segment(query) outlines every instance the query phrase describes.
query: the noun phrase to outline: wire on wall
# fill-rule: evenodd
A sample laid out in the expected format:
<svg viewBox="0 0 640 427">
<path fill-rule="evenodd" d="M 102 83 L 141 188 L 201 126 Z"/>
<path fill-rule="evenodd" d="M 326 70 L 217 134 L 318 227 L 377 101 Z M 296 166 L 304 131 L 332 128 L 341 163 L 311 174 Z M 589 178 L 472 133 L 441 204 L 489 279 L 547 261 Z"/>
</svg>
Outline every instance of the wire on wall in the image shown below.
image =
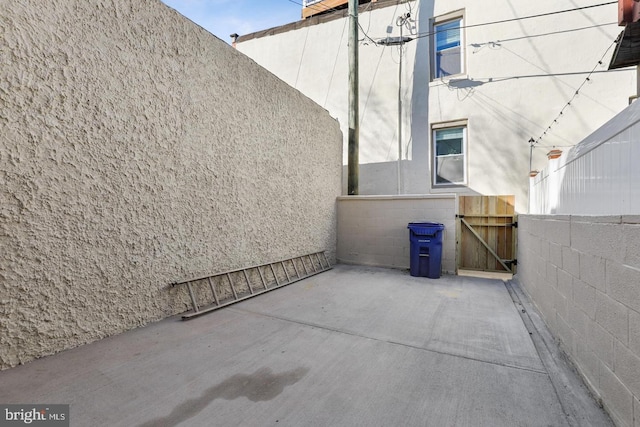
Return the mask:
<svg viewBox="0 0 640 427">
<path fill-rule="evenodd" d="M 461 29 L 474 28 L 483 26 L 500 24 L 505 23 L 530 19 L 555 15 L 578 11 L 598 7 L 610 5 L 619 3 L 616 1 L 611 1 L 609 2 L 592 5 L 557 11 L 525 16 L 523 17 L 506 19 L 502 20 L 460 26 Z M 441 30 L 439 31 L 432 31 L 425 33 L 419 33 L 415 38 L 421 38 L 433 36 L 439 32 L 448 30 Z"/>
<path fill-rule="evenodd" d="M 603 61 L 606 56 L 611 49 L 616 43 L 617 39 L 611 43 L 597 63 L 588 74 L 584 81 L 581 84 L 575 91 L 567 103 L 565 104 L 557 115 L 540 135 L 537 139 L 530 138 L 529 142 L 532 147 L 538 145 L 557 123 L 560 118 L 564 116 L 565 112 L 572 104 L 572 103 L 579 94 L 583 87 L 588 83 L 592 82 L 592 77 L 596 70 L 599 66 L 603 65 Z"/>
</svg>

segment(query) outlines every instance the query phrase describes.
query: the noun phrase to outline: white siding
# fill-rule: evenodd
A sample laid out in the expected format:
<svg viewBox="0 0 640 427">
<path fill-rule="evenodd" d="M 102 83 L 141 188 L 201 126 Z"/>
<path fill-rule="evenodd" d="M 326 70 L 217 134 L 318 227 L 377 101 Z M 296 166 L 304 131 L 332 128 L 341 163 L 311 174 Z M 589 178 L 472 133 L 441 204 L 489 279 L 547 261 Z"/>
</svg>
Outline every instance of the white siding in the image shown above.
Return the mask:
<svg viewBox="0 0 640 427">
<path fill-rule="evenodd" d="M 542 214 L 619 215 L 636 214 L 640 213 L 640 168 L 637 163 L 640 158 L 640 103 L 634 103 L 596 132 L 584 140 L 570 151 L 566 157 L 550 163 L 549 167 L 532 180 L 531 197 L 531 213 Z"/>
</svg>

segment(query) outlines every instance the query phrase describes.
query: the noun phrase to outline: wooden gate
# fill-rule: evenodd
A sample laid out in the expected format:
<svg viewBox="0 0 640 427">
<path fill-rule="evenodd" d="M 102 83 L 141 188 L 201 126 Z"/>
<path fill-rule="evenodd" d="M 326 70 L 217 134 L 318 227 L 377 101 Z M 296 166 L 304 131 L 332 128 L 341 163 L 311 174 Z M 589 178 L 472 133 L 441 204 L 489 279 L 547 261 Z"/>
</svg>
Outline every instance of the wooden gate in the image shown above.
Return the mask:
<svg viewBox="0 0 640 427">
<path fill-rule="evenodd" d="M 460 196 L 457 220 L 457 269 L 504 272 L 515 274 L 516 258 L 517 226 L 517 219 L 514 206 L 515 196 Z"/>
</svg>

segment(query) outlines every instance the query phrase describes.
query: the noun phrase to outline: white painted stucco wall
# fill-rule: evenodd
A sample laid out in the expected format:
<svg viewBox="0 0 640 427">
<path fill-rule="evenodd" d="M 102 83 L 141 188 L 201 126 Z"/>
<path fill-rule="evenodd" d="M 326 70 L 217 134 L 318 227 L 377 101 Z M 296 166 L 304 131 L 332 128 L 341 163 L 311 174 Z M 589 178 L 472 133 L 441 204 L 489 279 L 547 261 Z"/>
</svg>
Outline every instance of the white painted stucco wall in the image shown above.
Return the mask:
<svg viewBox="0 0 640 427">
<path fill-rule="evenodd" d="M 324 109 L 223 42 L 156 0 L 5 0 L 0 3 L 0 167 L 0 232 L 2 245 L 0 267 L 0 370 L 129 329 L 188 309 L 185 289 L 169 289 L 170 282 L 324 250 L 335 261 L 336 240 L 336 200 L 341 186 L 341 135 L 339 125 Z"/>
<path fill-rule="evenodd" d="M 390 2 L 388 7 L 378 8 L 381 2 L 360 6 L 360 62 L 360 194 L 393 194 L 397 193 L 398 113 L 397 106 L 399 47 L 375 46 L 363 33 L 376 40 L 386 37 L 389 26 L 392 36 L 399 36 L 396 17 L 411 10 L 414 37 L 429 35 L 429 19 L 462 9 L 465 13 L 464 45 L 466 50 L 466 73 L 455 80 L 429 81 L 430 56 L 428 36 L 419 38 L 405 45 L 402 80 L 403 136 L 402 192 L 416 194 L 451 192 L 466 194 L 515 194 L 517 212 L 526 212 L 529 164 L 529 138 L 537 139 L 553 121 L 594 67 L 596 72 L 558 122 L 534 150 L 533 169 L 541 169 L 546 163 L 546 154 L 553 146 L 574 145 L 627 106 L 629 97 L 636 93 L 635 69 L 605 72 L 613 48 L 609 50 L 601 66 L 598 62 L 621 30 L 616 24 L 617 9 L 615 4 L 568 13 L 491 25 L 476 25 L 595 4 L 586 0 L 561 4 L 553 0 L 514 3 L 506 0 L 474 1 L 465 0 Z M 348 76 L 346 12 L 337 12 L 342 18 L 313 25 L 297 24 L 285 32 L 271 31 L 239 39 L 238 49 L 323 106 L 340 121 L 343 135 L 347 135 L 347 88 Z M 459 188 L 435 189 L 431 187 L 430 160 L 431 124 L 468 118 L 468 186 Z"/>
<path fill-rule="evenodd" d="M 516 278 L 539 310 L 548 326 L 597 396 L 602 399 L 603 404 L 618 426 L 640 427 L 640 216 L 619 216 L 520 215 L 518 233 L 518 272 Z"/>
</svg>

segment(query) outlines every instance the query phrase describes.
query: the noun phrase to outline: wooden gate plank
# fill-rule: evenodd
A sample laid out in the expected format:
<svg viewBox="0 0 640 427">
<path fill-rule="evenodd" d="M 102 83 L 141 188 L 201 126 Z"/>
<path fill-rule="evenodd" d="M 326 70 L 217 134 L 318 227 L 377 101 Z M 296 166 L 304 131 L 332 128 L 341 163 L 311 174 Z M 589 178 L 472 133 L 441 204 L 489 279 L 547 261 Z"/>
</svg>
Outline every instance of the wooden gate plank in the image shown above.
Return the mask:
<svg viewBox="0 0 640 427">
<path fill-rule="evenodd" d="M 491 247 L 489 247 L 479 234 L 474 230 L 464 218 L 460 218 L 461 221 L 478 240 L 478 242 L 482 244 L 487 250 L 507 271 L 511 272 L 511 270 L 494 251 Z"/>
<path fill-rule="evenodd" d="M 493 271 L 504 271 L 505 263 L 498 260 L 515 260 L 516 240 L 516 231 L 512 226 L 515 221 L 515 196 L 511 195 L 503 196 L 459 196 L 458 207 L 458 214 L 460 218 L 466 218 L 467 225 L 463 226 L 461 221 L 457 221 L 456 225 L 457 239 L 457 268 L 463 268 Z M 515 272 L 515 266 L 510 266 L 505 270 Z M 493 254 L 488 250 L 492 250 Z"/>
</svg>

